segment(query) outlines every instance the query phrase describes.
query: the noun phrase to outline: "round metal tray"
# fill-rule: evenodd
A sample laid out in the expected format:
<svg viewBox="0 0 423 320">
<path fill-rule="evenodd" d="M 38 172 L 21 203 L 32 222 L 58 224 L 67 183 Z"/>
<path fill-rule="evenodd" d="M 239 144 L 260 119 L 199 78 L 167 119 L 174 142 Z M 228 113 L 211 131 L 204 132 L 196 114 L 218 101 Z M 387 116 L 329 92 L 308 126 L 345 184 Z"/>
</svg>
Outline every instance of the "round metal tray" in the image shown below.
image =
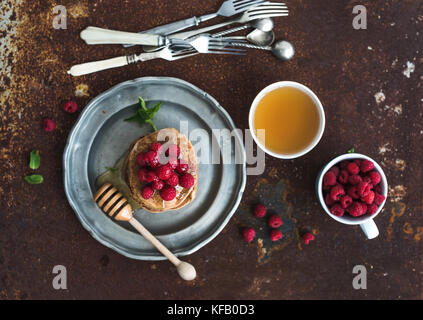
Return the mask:
<svg viewBox="0 0 423 320">
<path fill-rule="evenodd" d="M 149 107 L 160 101 L 164 103 L 154 119 L 157 128 L 173 127 L 180 130 L 180 121 L 186 121 L 189 135 L 196 129 L 202 129 L 209 141 L 209 154 L 211 159 L 212 141 L 218 139 L 211 129 L 235 129 L 234 123 L 227 112 L 211 96 L 194 86 L 179 79 L 163 77 L 145 77 L 121 83 L 98 96 L 87 105 L 69 136 L 63 157 L 65 191 L 70 204 L 84 227 L 96 239 L 104 245 L 128 257 L 143 260 L 160 260 L 165 258 L 154 247 L 126 223 L 117 223 L 106 216 L 97 206 L 93 199 L 96 178 L 105 171 L 105 167 L 112 167 L 136 139 L 152 131 L 151 126 L 123 121 L 134 113 L 139 95 L 145 99 Z M 150 213 L 144 210 L 137 210 L 133 215 L 140 221 L 172 251 L 179 256 L 191 254 L 212 240 L 224 227 L 239 205 L 246 182 L 246 173 L 245 152 L 241 137 L 237 135 L 231 141 L 231 153 L 220 152 L 220 164 L 200 164 L 198 193 L 196 199 L 189 205 L 179 210 L 156 214 Z M 241 162 L 235 163 L 235 147 L 242 151 Z M 192 141 L 195 149 L 197 141 Z"/>
</svg>

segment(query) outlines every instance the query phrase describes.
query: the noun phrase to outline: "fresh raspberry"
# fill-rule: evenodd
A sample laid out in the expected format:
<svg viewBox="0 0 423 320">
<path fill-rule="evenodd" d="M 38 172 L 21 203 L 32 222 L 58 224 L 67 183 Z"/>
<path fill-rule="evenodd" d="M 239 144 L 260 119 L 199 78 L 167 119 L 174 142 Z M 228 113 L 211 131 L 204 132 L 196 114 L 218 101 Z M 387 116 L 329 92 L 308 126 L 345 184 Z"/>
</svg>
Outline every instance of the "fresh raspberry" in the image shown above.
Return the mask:
<svg viewBox="0 0 423 320">
<path fill-rule="evenodd" d="M 333 172 L 337 178 L 339 176 L 340 170 L 338 166 L 333 166 L 335 167 L 332 167 L 329 171 Z"/>
<path fill-rule="evenodd" d="M 357 164 L 358 167 L 360 167 L 362 162 L 361 159 L 355 159 L 352 161 L 356 164 Z"/>
<path fill-rule="evenodd" d="M 336 184 L 336 176 L 332 171 L 329 171 L 324 175 L 323 180 L 323 184 L 328 186 L 332 186 Z"/>
<path fill-rule="evenodd" d="M 368 214 L 371 215 L 375 214 L 378 210 L 380 208 L 375 204 L 371 204 L 368 208 Z"/>
<path fill-rule="evenodd" d="M 370 171 L 372 172 L 369 172 L 368 176 L 370 177 L 372 185 L 374 186 L 379 184 L 381 180 L 381 176 L 378 172 L 374 171 Z"/>
<path fill-rule="evenodd" d="M 154 194 L 154 190 L 150 186 L 146 186 L 142 188 L 141 193 L 142 197 L 147 200 L 148 199 L 150 199 Z"/>
<path fill-rule="evenodd" d="M 332 200 L 336 201 L 340 200 L 340 199 L 344 194 L 345 196 L 345 191 L 343 186 L 338 184 L 331 188 L 330 193 Z"/>
<path fill-rule="evenodd" d="M 365 203 L 370 205 L 371 204 L 374 202 L 375 194 L 373 191 L 370 191 L 367 196 L 363 197 L 361 197 L 361 201 L 365 202 Z"/>
<path fill-rule="evenodd" d="M 328 186 L 323 184 L 322 188 L 324 192 L 325 191 L 328 192 L 331 188 L 331 186 Z"/>
<path fill-rule="evenodd" d="M 280 240 L 283 236 L 282 232 L 280 230 L 274 229 L 273 229 L 270 234 L 270 237 L 273 242 Z"/>
<path fill-rule="evenodd" d="M 362 207 L 362 215 L 366 214 L 368 209 L 368 206 L 364 203 L 360 203 L 360 204 Z"/>
<path fill-rule="evenodd" d="M 365 160 L 362 161 L 360 168 L 361 172 L 365 173 L 370 171 L 374 169 L 374 163 L 370 161 L 365 159 Z"/>
<path fill-rule="evenodd" d="M 283 222 L 280 216 L 276 215 L 271 215 L 268 221 L 268 225 L 272 228 L 276 228 L 280 227 L 283 223 Z"/>
<path fill-rule="evenodd" d="M 257 204 L 254 208 L 254 216 L 258 218 L 263 218 L 266 214 L 267 210 L 266 206 L 265 206 L 261 204 Z"/>
<path fill-rule="evenodd" d="M 182 174 L 179 179 L 179 183 L 183 188 L 187 188 L 188 189 L 194 186 L 195 180 L 193 176 L 191 174 L 185 173 L 186 174 Z"/>
<path fill-rule="evenodd" d="M 352 162 L 348 164 L 347 169 L 349 173 L 353 175 L 357 175 L 360 171 L 360 169 L 358 165 L 356 163 Z"/>
<path fill-rule="evenodd" d="M 326 205 L 330 207 L 331 206 L 336 202 L 331 198 L 331 196 L 329 192 L 327 195 L 326 193 L 325 200 Z"/>
<path fill-rule="evenodd" d="M 170 155 L 174 157 L 178 158 L 180 154 L 180 150 L 179 146 L 175 144 L 170 144 L 165 154 L 168 156 Z"/>
<path fill-rule="evenodd" d="M 343 169 L 346 170 L 348 165 L 349 165 L 350 162 L 346 160 L 344 161 L 343 161 L 339 164 L 340 166 L 341 172 Z"/>
<path fill-rule="evenodd" d="M 138 173 L 138 177 L 141 182 L 146 182 L 147 180 L 147 175 L 149 171 L 149 170 L 145 169 L 147 168 L 142 168 Z"/>
<path fill-rule="evenodd" d="M 342 217 L 344 214 L 344 209 L 340 204 L 336 204 L 334 205 L 330 208 L 330 212 L 336 216 Z"/>
<path fill-rule="evenodd" d="M 368 184 L 372 184 L 372 180 L 370 176 L 367 175 L 362 177 L 362 181 L 368 183 Z"/>
<path fill-rule="evenodd" d="M 158 178 L 164 181 L 169 179 L 172 173 L 172 169 L 171 168 L 169 165 L 163 165 L 158 167 L 155 169 L 156 175 L 157 173 Z"/>
<path fill-rule="evenodd" d="M 152 188 L 155 190 L 162 190 L 165 185 L 165 183 L 163 181 L 159 180 L 152 183 Z"/>
<path fill-rule="evenodd" d="M 56 123 L 53 120 L 49 119 L 44 119 L 43 124 L 43 130 L 46 132 L 50 132 L 54 131 L 56 127 Z"/>
<path fill-rule="evenodd" d="M 145 158 L 145 153 L 142 152 L 140 153 L 136 156 L 136 160 L 138 164 L 142 167 L 146 165 Z"/>
<path fill-rule="evenodd" d="M 359 199 L 360 197 L 359 195 L 357 186 L 352 186 L 348 188 L 347 193 L 352 199 Z"/>
<path fill-rule="evenodd" d="M 249 243 L 255 238 L 255 230 L 252 228 L 245 228 L 243 231 L 243 236 L 245 240 Z"/>
<path fill-rule="evenodd" d="M 310 242 L 311 241 L 315 240 L 315 236 L 311 233 L 305 233 L 302 237 L 303 241 L 305 245 L 308 245 Z"/>
<path fill-rule="evenodd" d="M 347 184 L 348 182 L 349 174 L 347 170 L 341 170 L 340 175 L 339 173 L 338 179 L 339 183 L 343 184 Z"/>
<path fill-rule="evenodd" d="M 382 189 L 380 185 L 378 185 L 374 187 L 374 191 L 377 193 L 382 194 Z"/>
<path fill-rule="evenodd" d="M 358 185 L 361 181 L 362 183 L 362 177 L 358 175 L 352 175 L 350 176 L 349 176 L 348 180 L 351 185 Z"/>
<path fill-rule="evenodd" d="M 175 199 L 176 195 L 176 190 L 174 187 L 166 186 L 160 191 L 160 194 L 163 200 L 166 201 L 171 201 Z"/>
<path fill-rule="evenodd" d="M 379 206 L 382 204 L 386 197 L 378 193 L 375 193 L 374 203 Z"/>
<path fill-rule="evenodd" d="M 354 217 L 358 217 L 363 215 L 364 214 L 363 209 L 364 209 L 361 203 L 359 202 L 354 201 L 350 206 L 346 209 L 349 214 Z"/>
<path fill-rule="evenodd" d="M 178 159 L 175 157 L 171 157 L 168 162 L 168 165 L 172 168 L 170 169 L 175 170 L 178 166 Z"/>
<path fill-rule="evenodd" d="M 372 187 L 371 184 L 368 183 L 363 181 L 364 182 L 359 183 L 357 187 L 358 191 L 358 195 L 361 197 L 366 197 L 370 192 Z"/>
<path fill-rule="evenodd" d="M 181 173 L 185 173 L 187 172 L 189 168 L 188 163 L 184 163 L 178 160 L 178 164 L 176 168 L 176 170 L 177 172 L 183 174 Z"/>
<path fill-rule="evenodd" d="M 179 184 L 179 178 L 177 174 L 173 172 L 172 172 L 169 178 L 169 179 L 166 180 L 166 183 L 168 186 L 175 187 Z"/>
<path fill-rule="evenodd" d="M 348 195 L 346 195 L 342 197 L 340 203 L 342 208 L 345 209 L 349 207 L 352 203 L 353 202 L 352 198 Z"/>
<path fill-rule="evenodd" d="M 147 171 L 147 173 L 145 175 L 145 181 L 149 183 L 154 182 L 159 180 L 159 178 L 154 171 Z"/>
<path fill-rule="evenodd" d="M 158 154 L 156 151 L 150 151 L 144 154 L 144 160 L 146 164 L 147 165 L 153 168 L 154 168 L 160 165 Z"/>
<path fill-rule="evenodd" d="M 77 111 L 78 107 L 77 103 L 74 101 L 69 101 L 65 103 L 63 107 L 66 112 L 71 113 L 75 113 Z"/>
<path fill-rule="evenodd" d="M 150 147 L 150 151 L 154 151 L 158 153 L 159 154 L 161 153 L 161 149 L 162 147 L 161 143 L 157 142 L 153 142 L 155 143 L 152 143 Z"/>
</svg>

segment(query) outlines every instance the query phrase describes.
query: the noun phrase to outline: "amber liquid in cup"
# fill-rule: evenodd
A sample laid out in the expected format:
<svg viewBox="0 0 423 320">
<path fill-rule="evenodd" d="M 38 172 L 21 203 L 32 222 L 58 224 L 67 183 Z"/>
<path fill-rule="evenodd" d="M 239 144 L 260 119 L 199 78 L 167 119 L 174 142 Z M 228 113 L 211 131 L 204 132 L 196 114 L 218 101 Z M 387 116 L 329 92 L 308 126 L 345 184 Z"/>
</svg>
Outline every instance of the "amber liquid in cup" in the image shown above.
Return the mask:
<svg viewBox="0 0 423 320">
<path fill-rule="evenodd" d="M 318 107 L 311 97 L 299 89 L 287 86 L 275 89 L 264 96 L 257 106 L 254 115 L 254 130 L 265 129 L 265 141 L 260 141 L 266 148 L 273 152 L 278 154 L 289 155 L 298 153 L 307 148 L 314 140 L 318 134 L 320 123 L 320 119 Z"/>
</svg>

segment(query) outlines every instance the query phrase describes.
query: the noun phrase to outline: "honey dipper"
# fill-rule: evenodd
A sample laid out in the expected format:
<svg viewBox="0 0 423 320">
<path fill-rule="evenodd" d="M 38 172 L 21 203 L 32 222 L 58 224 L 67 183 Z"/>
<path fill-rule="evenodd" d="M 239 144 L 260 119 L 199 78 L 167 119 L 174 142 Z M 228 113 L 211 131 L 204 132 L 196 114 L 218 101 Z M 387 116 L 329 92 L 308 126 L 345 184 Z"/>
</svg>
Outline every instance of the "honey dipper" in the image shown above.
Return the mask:
<svg viewBox="0 0 423 320">
<path fill-rule="evenodd" d="M 133 209 L 126 199 L 115 187 L 108 183 L 100 188 L 94 196 L 94 199 L 100 208 L 111 217 L 118 221 L 127 221 L 146 239 L 152 244 L 172 263 L 176 266 L 178 274 L 180 275 L 182 279 L 190 281 L 195 279 L 196 275 L 196 270 L 192 265 L 179 259 L 169 250 L 155 237 L 137 220 L 133 216 Z"/>
</svg>

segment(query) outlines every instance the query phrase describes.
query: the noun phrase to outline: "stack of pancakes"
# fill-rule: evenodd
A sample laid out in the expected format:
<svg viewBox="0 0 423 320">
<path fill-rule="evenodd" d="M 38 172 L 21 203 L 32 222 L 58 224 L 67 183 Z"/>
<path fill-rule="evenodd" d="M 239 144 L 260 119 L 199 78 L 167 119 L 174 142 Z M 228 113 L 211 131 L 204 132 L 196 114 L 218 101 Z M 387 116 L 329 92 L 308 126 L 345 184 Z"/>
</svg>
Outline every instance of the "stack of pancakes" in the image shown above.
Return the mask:
<svg viewBox="0 0 423 320">
<path fill-rule="evenodd" d="M 196 195 L 198 183 L 198 161 L 193 146 L 187 137 L 174 128 L 165 128 L 142 137 L 133 143 L 130 148 L 126 163 L 126 181 L 130 189 L 133 200 L 139 204 L 142 208 L 154 213 L 158 213 L 166 211 L 179 209 L 187 205 L 193 201 Z M 175 199 L 171 201 L 165 201 L 161 198 L 160 193 L 156 191 L 153 197 L 149 199 L 144 199 L 141 195 L 141 189 L 147 184 L 140 181 L 138 177 L 138 173 L 141 168 L 137 162 L 136 158 L 139 153 L 144 152 L 148 152 L 152 143 L 160 142 L 164 147 L 169 144 L 177 144 L 180 149 L 180 159 L 188 164 L 189 170 L 186 172 L 191 174 L 195 180 L 194 186 L 189 189 L 185 189 L 179 185 L 175 187 L 177 194 Z"/>
</svg>

